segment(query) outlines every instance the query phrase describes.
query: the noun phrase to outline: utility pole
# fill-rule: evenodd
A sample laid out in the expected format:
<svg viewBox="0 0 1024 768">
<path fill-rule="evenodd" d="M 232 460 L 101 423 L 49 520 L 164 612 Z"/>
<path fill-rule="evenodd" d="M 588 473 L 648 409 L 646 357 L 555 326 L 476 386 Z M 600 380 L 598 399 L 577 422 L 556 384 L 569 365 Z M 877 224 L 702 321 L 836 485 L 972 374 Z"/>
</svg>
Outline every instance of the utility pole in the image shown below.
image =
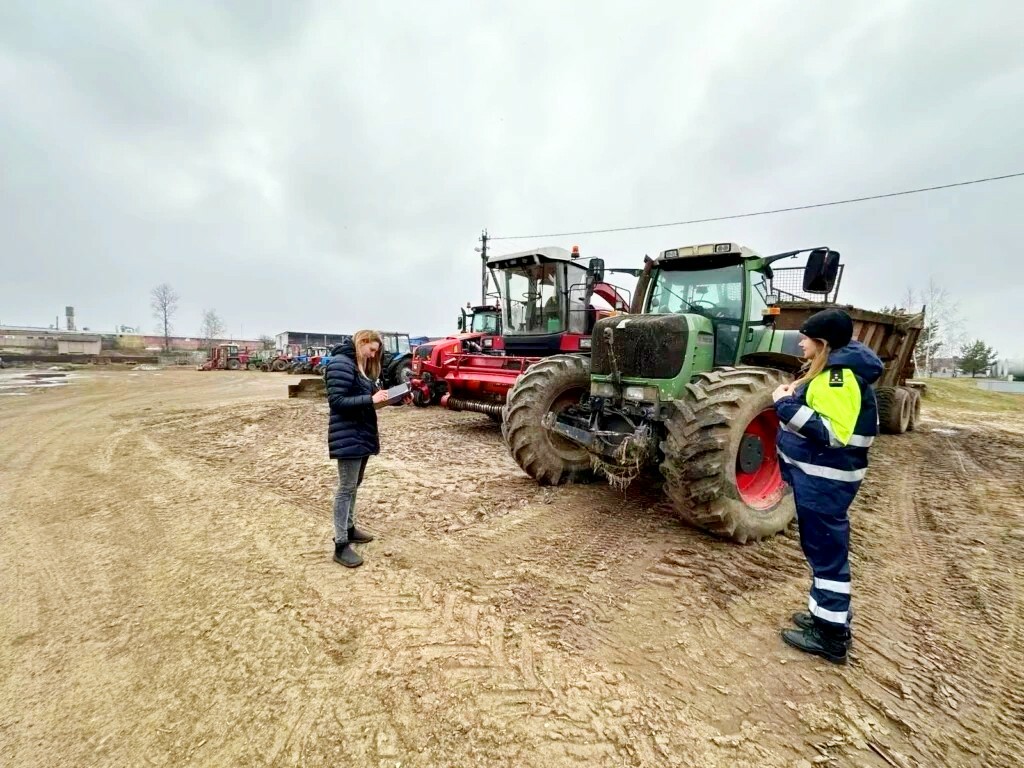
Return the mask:
<svg viewBox="0 0 1024 768">
<path fill-rule="evenodd" d="M 482 262 L 481 283 L 481 305 L 487 305 L 488 274 L 487 269 L 487 249 L 488 237 L 487 230 L 484 228 L 480 239 L 482 246 L 480 250 Z"/>
</svg>

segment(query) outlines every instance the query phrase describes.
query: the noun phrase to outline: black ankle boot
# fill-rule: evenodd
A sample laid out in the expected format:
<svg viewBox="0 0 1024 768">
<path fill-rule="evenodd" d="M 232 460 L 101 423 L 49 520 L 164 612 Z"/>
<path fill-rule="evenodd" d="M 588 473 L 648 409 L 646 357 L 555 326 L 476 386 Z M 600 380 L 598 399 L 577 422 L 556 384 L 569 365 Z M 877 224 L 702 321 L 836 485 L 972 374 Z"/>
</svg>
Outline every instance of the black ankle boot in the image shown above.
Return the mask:
<svg viewBox="0 0 1024 768">
<path fill-rule="evenodd" d="M 815 620 L 811 613 L 803 612 L 797 612 L 792 615 L 791 619 L 794 625 L 803 630 L 809 629 L 815 626 Z M 852 628 L 848 628 L 848 632 L 849 636 L 847 642 L 848 646 L 852 639 Z M 850 618 L 852 621 L 853 614 L 852 609 L 850 612 Z"/>
<path fill-rule="evenodd" d="M 806 629 L 788 629 L 782 631 L 782 637 L 785 643 L 804 652 L 822 657 L 833 663 L 846 664 L 849 639 L 849 635 L 844 631 L 826 630 L 815 624 Z"/>
<path fill-rule="evenodd" d="M 363 559 L 352 549 L 348 541 L 342 542 L 335 541 L 335 545 L 334 560 L 345 567 L 353 568 L 359 566 L 363 563 Z"/>
<path fill-rule="evenodd" d="M 348 542 L 357 544 L 368 543 L 374 540 L 374 536 L 364 531 L 359 530 L 357 527 L 353 526 L 348 528 Z"/>
</svg>

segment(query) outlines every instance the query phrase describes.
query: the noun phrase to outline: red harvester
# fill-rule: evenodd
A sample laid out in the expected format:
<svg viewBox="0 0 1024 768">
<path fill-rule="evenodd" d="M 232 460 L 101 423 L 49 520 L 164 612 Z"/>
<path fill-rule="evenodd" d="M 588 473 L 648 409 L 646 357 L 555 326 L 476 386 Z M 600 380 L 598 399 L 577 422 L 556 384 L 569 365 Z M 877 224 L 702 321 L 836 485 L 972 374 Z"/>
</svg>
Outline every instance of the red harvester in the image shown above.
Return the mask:
<svg viewBox="0 0 1024 768">
<path fill-rule="evenodd" d="M 570 252 L 555 246 L 490 257 L 486 265 L 504 300 L 501 305 L 502 336 L 490 340 L 478 334 L 464 334 L 421 345 L 414 352 L 413 402 L 422 407 L 436 402 L 449 409 L 480 412 L 499 422 L 507 393 L 521 374 L 536 361 L 549 355 L 571 353 L 589 355 L 591 332 L 596 321 L 602 317 L 628 310 L 629 300 L 618 287 L 604 281 L 605 268 L 602 259 L 592 259 L 585 265 L 579 261 L 578 246 Z M 612 270 L 636 275 L 638 270 Z M 475 345 L 480 351 L 473 353 L 466 348 Z"/>
</svg>

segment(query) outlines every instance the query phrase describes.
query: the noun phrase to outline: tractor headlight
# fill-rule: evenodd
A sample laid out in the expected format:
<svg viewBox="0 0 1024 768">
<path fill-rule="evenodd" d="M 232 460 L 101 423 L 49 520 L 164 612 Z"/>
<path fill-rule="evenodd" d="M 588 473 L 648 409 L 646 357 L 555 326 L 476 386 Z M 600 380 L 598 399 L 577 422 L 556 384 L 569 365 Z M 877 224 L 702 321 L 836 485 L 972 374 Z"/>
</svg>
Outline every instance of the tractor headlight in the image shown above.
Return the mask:
<svg viewBox="0 0 1024 768">
<path fill-rule="evenodd" d="M 608 382 L 592 382 L 591 387 L 591 396 L 605 398 L 616 398 L 619 394 L 615 384 Z"/>
<path fill-rule="evenodd" d="M 658 402 L 659 398 L 659 392 L 657 387 L 645 386 L 627 386 L 624 390 L 623 396 L 625 400 Z"/>
<path fill-rule="evenodd" d="M 483 339 L 483 347 L 486 348 L 492 348 L 493 346 L 493 338 L 488 337 Z"/>
<path fill-rule="evenodd" d="M 592 347 L 592 339 L 588 337 L 586 338 L 581 338 L 579 341 L 579 350 L 590 350 Z"/>
</svg>

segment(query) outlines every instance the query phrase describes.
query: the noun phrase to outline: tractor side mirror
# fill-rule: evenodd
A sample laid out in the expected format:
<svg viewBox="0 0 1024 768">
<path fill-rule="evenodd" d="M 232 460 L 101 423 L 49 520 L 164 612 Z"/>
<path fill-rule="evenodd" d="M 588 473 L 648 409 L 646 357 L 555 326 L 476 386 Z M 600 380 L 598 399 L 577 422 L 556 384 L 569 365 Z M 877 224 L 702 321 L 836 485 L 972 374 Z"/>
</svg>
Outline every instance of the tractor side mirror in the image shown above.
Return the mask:
<svg viewBox="0 0 1024 768">
<path fill-rule="evenodd" d="M 465 315 L 460 315 L 457 320 L 457 326 L 460 331 L 463 331 L 465 327 Z"/>
<path fill-rule="evenodd" d="M 595 282 L 603 282 L 605 274 L 605 265 L 603 259 L 599 258 L 590 259 L 587 272 L 589 277 Z"/>
<path fill-rule="evenodd" d="M 838 274 L 840 256 L 839 252 L 824 248 L 811 251 L 804 271 L 803 282 L 803 288 L 804 292 L 826 294 L 830 292 L 835 284 Z"/>
</svg>

